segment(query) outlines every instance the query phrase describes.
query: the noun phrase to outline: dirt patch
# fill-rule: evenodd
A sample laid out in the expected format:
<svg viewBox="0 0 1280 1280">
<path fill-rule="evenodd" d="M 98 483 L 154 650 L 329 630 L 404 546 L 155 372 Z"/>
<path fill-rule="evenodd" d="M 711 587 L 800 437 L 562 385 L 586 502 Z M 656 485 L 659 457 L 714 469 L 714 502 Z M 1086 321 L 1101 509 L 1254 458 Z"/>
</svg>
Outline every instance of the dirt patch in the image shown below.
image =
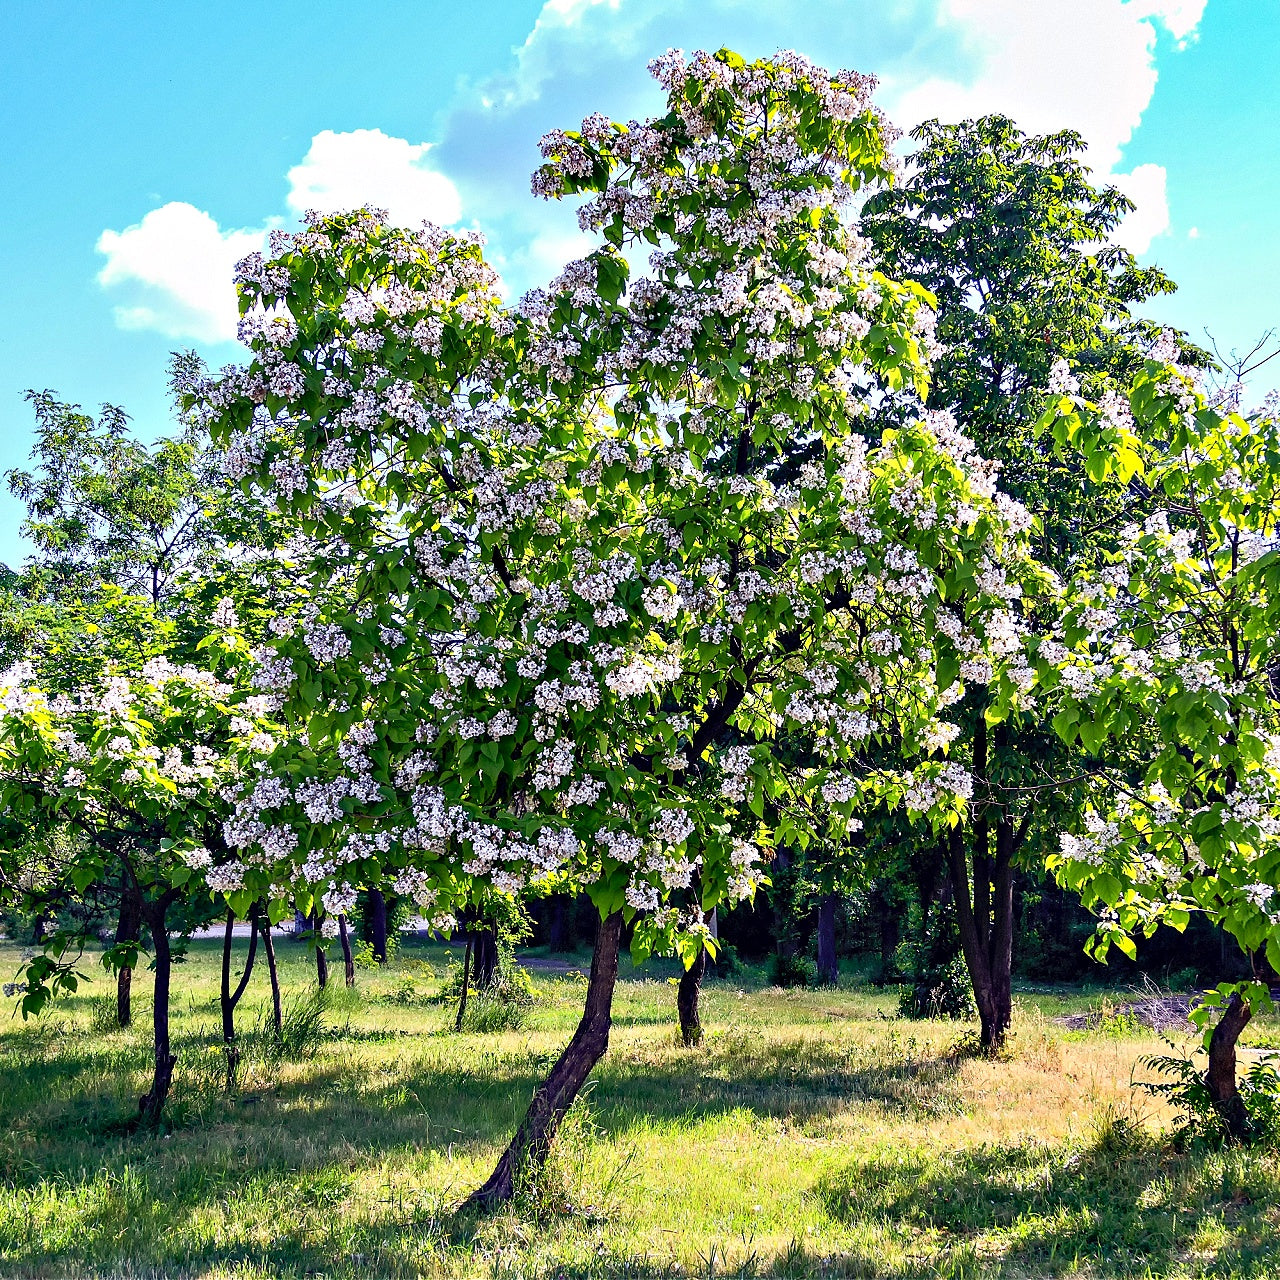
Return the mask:
<svg viewBox="0 0 1280 1280">
<path fill-rule="evenodd" d="M 1200 1001 L 1200 995 L 1170 995 L 1143 999 L 1127 1003 L 1109 1004 L 1103 1008 L 1056 1018 L 1056 1023 L 1072 1030 L 1094 1029 L 1109 1020 L 1132 1018 L 1147 1028 L 1160 1032 L 1186 1030 L 1190 1026 L 1189 1013 Z"/>
<path fill-rule="evenodd" d="M 583 976 L 587 976 L 590 966 L 562 960 L 539 957 L 517 956 L 518 964 L 531 971 L 559 975 L 579 974 Z"/>
</svg>

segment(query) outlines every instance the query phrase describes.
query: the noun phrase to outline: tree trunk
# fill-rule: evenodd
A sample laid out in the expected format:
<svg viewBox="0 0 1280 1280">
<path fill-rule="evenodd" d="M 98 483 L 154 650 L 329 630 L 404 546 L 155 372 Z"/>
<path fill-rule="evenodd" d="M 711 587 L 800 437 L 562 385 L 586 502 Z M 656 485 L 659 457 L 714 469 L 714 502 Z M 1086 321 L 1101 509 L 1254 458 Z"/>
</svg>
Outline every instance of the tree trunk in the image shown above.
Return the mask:
<svg viewBox="0 0 1280 1280">
<path fill-rule="evenodd" d="M 318 988 L 323 991 L 327 987 L 328 977 L 328 965 L 327 956 L 323 946 L 322 919 L 319 912 L 313 911 L 309 920 L 312 933 L 312 940 L 315 951 Z"/>
<path fill-rule="evenodd" d="M 569 923 L 569 895 L 557 894 L 551 897 L 548 925 L 548 948 L 551 953 L 560 953 L 572 950 Z"/>
<path fill-rule="evenodd" d="M 126 878 L 127 882 L 122 888 L 118 923 L 115 935 L 115 944 L 136 943 L 140 940 L 142 918 L 141 913 L 142 904 L 140 892 L 130 879 Z M 132 1021 L 131 996 L 133 966 L 121 966 L 117 972 L 117 1022 L 120 1027 L 129 1027 Z"/>
<path fill-rule="evenodd" d="M 231 964 L 233 948 L 234 911 L 228 910 L 224 934 L 221 976 L 220 1001 L 226 1065 L 226 1083 L 229 1093 L 235 1089 L 240 1053 L 235 1041 L 234 1011 L 246 988 L 253 969 L 258 941 L 257 909 L 255 904 L 250 916 L 251 930 L 248 955 L 240 981 L 233 992 L 231 988 Z"/>
<path fill-rule="evenodd" d="M 168 900 L 162 899 L 143 908 L 143 916 L 152 934 L 155 963 L 155 979 L 153 1001 L 154 1074 L 150 1091 L 139 1099 L 139 1127 L 157 1128 L 171 1086 L 176 1059 L 171 1051 L 169 1028 L 169 1002 L 172 959 L 166 921 Z"/>
<path fill-rule="evenodd" d="M 476 930 L 474 936 L 473 960 L 474 984 L 477 990 L 483 990 L 493 985 L 498 973 L 498 957 L 496 928 L 492 926 L 483 926 Z"/>
<path fill-rule="evenodd" d="M 701 1044 L 703 1036 L 699 1007 L 700 992 L 707 965 L 707 952 L 705 947 L 701 947 L 695 960 L 681 975 L 677 992 L 677 1005 L 682 1042 L 687 1047 L 695 1047 Z"/>
<path fill-rule="evenodd" d="M 839 899 L 835 891 L 825 894 L 820 903 L 817 928 L 817 963 L 818 977 L 821 984 L 835 987 L 838 982 L 838 962 L 836 946 L 836 918 Z"/>
<path fill-rule="evenodd" d="M 538 1173 L 544 1164 L 560 1123 L 592 1071 L 607 1050 L 611 1023 L 611 1006 L 617 975 L 623 920 L 621 912 L 615 912 L 599 923 L 582 1019 L 569 1043 L 533 1099 L 517 1131 L 486 1183 L 469 1197 L 467 1205 L 484 1209 L 513 1199 L 517 1181 Z"/>
<path fill-rule="evenodd" d="M 980 1025 L 980 1046 L 985 1053 L 997 1053 L 1003 1048 L 1011 1021 L 1011 976 L 1013 916 L 1013 859 L 1030 815 L 1025 813 L 1021 832 L 1015 832 L 1011 813 L 1003 809 L 996 812 L 996 858 L 991 857 L 990 809 L 979 800 L 972 828 L 972 885 L 966 864 L 963 835 L 959 827 L 952 829 L 947 838 L 947 851 L 963 954 L 972 984 Z M 980 714 L 975 728 L 973 748 L 973 775 L 979 789 L 984 790 L 988 775 L 988 746 L 986 720 Z M 996 748 L 1004 745 L 1005 726 L 997 728 Z"/>
<path fill-rule="evenodd" d="M 273 1003 L 273 1026 L 276 1039 L 279 1040 L 282 1035 L 282 1003 L 279 979 L 271 931 L 272 927 L 269 917 L 264 908 L 264 913 L 261 932 L 267 963 Z"/>
<path fill-rule="evenodd" d="M 991 984 L 995 1018 L 992 1030 L 994 1048 L 1003 1047 L 1012 1019 L 1012 951 L 1014 914 L 1013 861 L 1015 834 L 1012 816 L 1006 809 L 999 820 L 996 829 L 996 849 L 991 900 L 992 918 L 989 946 Z"/>
<path fill-rule="evenodd" d="M 385 898 L 381 890 L 372 888 L 368 892 L 371 931 L 372 935 L 371 940 L 374 958 L 380 964 L 385 964 L 387 960 L 387 912 Z"/>
<path fill-rule="evenodd" d="M 464 955 L 464 959 L 461 976 L 462 980 L 459 1003 L 455 1021 L 455 1031 L 461 1031 L 463 1026 L 467 1003 L 470 978 L 473 943 L 473 935 L 468 932 Z"/>
<path fill-rule="evenodd" d="M 1231 1137 L 1237 1140 L 1245 1140 L 1250 1136 L 1251 1124 L 1236 1082 L 1236 1046 L 1238 1039 L 1250 1020 L 1252 1012 L 1250 1005 L 1236 991 L 1231 997 L 1210 1038 L 1206 1084 L 1213 1104 Z"/>
<path fill-rule="evenodd" d="M 347 920 L 345 914 L 339 914 L 339 934 L 344 963 L 344 980 L 347 988 L 355 988 L 355 966 L 348 931 Z"/>
</svg>

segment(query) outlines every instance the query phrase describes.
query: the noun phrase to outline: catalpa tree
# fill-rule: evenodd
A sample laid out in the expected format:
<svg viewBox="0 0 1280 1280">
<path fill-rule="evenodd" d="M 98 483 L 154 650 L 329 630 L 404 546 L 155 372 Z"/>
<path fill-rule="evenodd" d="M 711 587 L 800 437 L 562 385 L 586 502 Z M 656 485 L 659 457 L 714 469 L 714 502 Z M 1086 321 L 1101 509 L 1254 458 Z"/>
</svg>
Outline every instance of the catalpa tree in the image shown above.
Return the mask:
<svg viewBox="0 0 1280 1280">
<path fill-rule="evenodd" d="M 548 198 L 585 194 L 579 220 L 600 246 L 514 308 L 504 307 L 475 237 L 391 228 L 373 211 L 320 218 L 240 267 L 242 333 L 255 353 L 250 365 L 191 385 L 187 395 L 240 468 L 317 546 L 310 611 L 260 654 L 256 679 L 293 727 L 226 829 L 248 873 L 278 881 L 283 866 L 322 896 L 390 880 L 438 912 L 464 906 L 478 887 L 517 895 L 550 878 L 588 892 L 601 915 L 583 1019 L 476 1202 L 510 1198 L 520 1169 L 541 1161 L 568 1106 L 607 1045 L 619 947 L 628 922 L 638 950 L 677 945 L 688 960 L 707 942 L 703 911 L 752 894 L 775 838 L 759 815 L 793 784 L 769 744 L 785 731 L 809 753 L 804 795 L 846 826 L 860 786 L 856 760 L 886 734 L 922 760 L 911 781 L 913 803 L 961 817 L 968 775 L 941 757 L 948 737 L 937 713 L 962 694 L 961 667 L 990 682 L 1021 657 L 1006 646 L 1008 599 L 981 587 L 997 554 L 1018 559 L 1027 513 L 995 491 L 993 474 L 945 417 L 867 439 L 866 406 L 881 386 L 925 388 L 932 336 L 927 296 L 878 272 L 850 210 L 855 193 L 889 179 L 888 131 L 868 100 L 873 82 L 848 71 L 831 74 L 791 54 L 750 64 L 725 52 L 660 58 L 652 68 L 669 95 L 665 117 L 622 125 L 597 116 L 545 138 L 534 190 Z M 946 599 L 962 583 L 970 595 L 961 621 Z M 627 263 L 648 245 L 648 272 L 633 279 Z M 668 905 L 672 894 L 696 895 L 693 911 Z"/>
<path fill-rule="evenodd" d="M 73 854 L 60 864 L 57 873 L 79 892 L 120 872 L 136 899 L 153 941 L 155 972 L 153 1011 L 154 1073 L 149 1091 L 140 1099 L 139 1120 L 150 1127 L 158 1124 L 176 1064 L 169 1037 L 169 1000 L 172 959 L 169 934 L 171 908 L 181 899 L 209 902 L 212 894 L 221 893 L 245 915 L 249 906 L 242 869 L 223 842 L 222 826 L 231 809 L 225 797 L 239 791 L 241 776 L 276 746 L 264 698 L 247 690 L 237 676 L 245 670 L 247 643 L 234 630 L 234 612 L 228 600 L 221 608 L 200 648 L 203 664 L 179 663 L 157 654 L 136 667 L 105 660 L 95 679 L 85 678 L 74 692 L 56 691 L 38 681 L 31 664 L 19 664 L 0 678 L 0 807 L 9 822 L 28 831 L 67 826 L 74 837 Z M 68 940 L 55 937 L 25 968 L 23 1014 L 36 1013 L 61 990 L 75 990 L 78 978 Z M 17 853 L 0 852 L 0 891 L 19 894 L 28 888 Z M 111 949 L 109 963 L 134 968 L 140 946 L 136 936 Z"/>
<path fill-rule="evenodd" d="M 1078 446 L 1094 471 L 1118 465 L 1150 489 L 1145 521 L 1128 527 L 1121 549 L 1081 568 L 1060 635 L 1038 646 L 1044 681 L 1059 684 L 1062 703 L 1053 725 L 1066 742 L 1079 744 L 1094 757 L 1094 791 L 1080 829 L 1066 833 L 1051 864 L 1059 879 L 1102 913 L 1092 950 L 1101 958 L 1113 944 L 1134 956 L 1134 934 L 1149 934 L 1161 923 L 1184 928 L 1191 911 L 1202 911 L 1250 952 L 1263 952 L 1273 968 L 1280 968 L 1280 702 L 1275 679 L 1280 656 L 1280 490 L 1280 425 L 1270 416 L 1245 417 L 1207 407 L 1191 371 L 1168 362 L 1175 355 L 1171 341 L 1163 341 L 1128 396 L 1093 405 L 1072 393 L 1058 399 L 1048 417 L 1059 443 Z M 1256 1005 L 1270 1003 L 1264 984 L 1224 984 L 1201 1007 L 1202 1024 L 1220 1007 L 1222 1015 L 1207 1036 L 1207 1088 L 1230 1130 L 1241 1135 L 1248 1125 L 1235 1079 L 1235 1043 Z"/>
</svg>

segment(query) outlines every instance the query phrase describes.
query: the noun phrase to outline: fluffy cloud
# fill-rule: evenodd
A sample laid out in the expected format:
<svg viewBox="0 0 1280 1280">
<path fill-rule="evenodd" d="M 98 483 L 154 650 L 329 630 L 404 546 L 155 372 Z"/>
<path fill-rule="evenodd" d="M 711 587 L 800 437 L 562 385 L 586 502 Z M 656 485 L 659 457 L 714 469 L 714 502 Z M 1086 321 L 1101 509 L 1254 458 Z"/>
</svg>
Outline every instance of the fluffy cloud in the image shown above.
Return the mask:
<svg viewBox="0 0 1280 1280">
<path fill-rule="evenodd" d="M 103 286 L 120 290 L 128 300 L 114 309 L 118 326 L 128 329 L 153 329 L 171 337 L 217 342 L 235 339 L 238 303 L 231 282 L 234 263 L 252 252 L 264 250 L 268 228 L 222 230 L 211 215 L 185 202 L 171 202 L 148 212 L 139 223 L 120 231 L 104 230 L 97 243 L 96 250 L 107 258 L 97 278 Z"/>
<path fill-rule="evenodd" d="M 492 237 L 495 258 L 515 291 L 539 282 L 540 255 L 530 250 L 569 238 L 573 223 L 565 209 L 538 205 L 526 192 L 524 177 L 537 161 L 532 142 L 550 127 L 568 126 L 595 108 L 622 119 L 659 110 L 658 91 L 643 71 L 646 60 L 671 45 L 688 49 L 728 44 L 749 57 L 793 47 L 829 66 L 851 66 L 880 75 L 879 103 L 905 129 L 933 116 L 955 119 L 999 110 L 1032 132 L 1072 128 L 1083 134 L 1097 178 L 1116 182 L 1139 204 L 1116 238 L 1140 253 L 1169 225 L 1163 168 L 1147 164 L 1130 174 L 1120 173 L 1122 152 L 1150 101 L 1157 81 L 1157 48 L 1161 37 L 1183 44 L 1194 36 L 1206 0 L 919 0 L 849 0 L 819 5 L 809 0 L 548 0 L 508 71 L 464 89 L 446 123 L 437 158 Z"/>
<path fill-rule="evenodd" d="M 304 158 L 288 172 L 286 206 L 294 215 L 309 207 L 329 211 L 370 203 L 387 208 L 397 222 L 475 222 L 490 236 L 490 257 L 513 294 L 546 281 L 566 257 L 580 254 L 584 245 L 570 204 L 543 204 L 529 195 L 528 174 L 537 163 L 536 139 L 550 128 L 568 126 L 597 108 L 621 120 L 661 110 L 660 92 L 645 72 L 646 60 L 669 47 L 735 47 L 749 57 L 795 47 L 828 66 L 852 66 L 881 76 L 879 102 L 898 125 L 1000 111 L 1033 132 L 1072 128 L 1081 132 L 1098 179 L 1116 182 L 1138 205 L 1116 238 L 1139 253 L 1170 226 L 1164 169 L 1151 163 L 1123 173 L 1121 155 L 1155 91 L 1160 40 L 1184 44 L 1194 36 L 1207 0 L 900 0 L 658 0 L 548 0 L 508 69 L 484 81 L 460 87 L 437 145 L 392 137 L 375 128 L 315 134 Z M 98 246 L 108 259 L 99 280 L 127 290 L 130 301 L 115 311 L 120 325 L 209 341 L 232 337 L 236 317 L 230 265 L 262 242 L 266 229 L 221 231 L 212 216 L 183 203 L 152 210 L 135 228 L 104 232 Z"/>
<path fill-rule="evenodd" d="M 368 204 L 388 210 L 393 221 L 415 226 L 425 219 L 444 225 L 456 223 L 462 211 L 457 189 L 447 177 L 424 166 L 430 143 L 413 144 L 371 128 L 342 133 L 326 130 L 315 135 L 302 162 L 288 171 L 288 207 L 297 215 L 310 208 L 329 214 Z"/>
<path fill-rule="evenodd" d="M 234 263 L 252 252 L 265 250 L 268 231 L 284 219 L 269 219 L 261 228 L 222 230 L 212 215 L 184 202 L 172 202 L 148 212 L 139 223 L 122 231 L 104 230 L 96 248 L 107 259 L 98 276 L 99 283 L 128 299 L 113 310 L 120 328 L 156 330 L 168 336 L 213 343 L 235 340 L 238 311 L 232 279 Z M 393 219 L 415 225 L 426 218 L 448 225 L 460 216 L 460 199 L 451 180 L 423 165 L 430 144 L 413 144 L 371 128 L 342 133 L 326 130 L 314 136 L 303 160 L 288 172 L 287 208 L 296 215 L 311 207 L 328 213 L 369 203 L 389 210 Z"/>
</svg>

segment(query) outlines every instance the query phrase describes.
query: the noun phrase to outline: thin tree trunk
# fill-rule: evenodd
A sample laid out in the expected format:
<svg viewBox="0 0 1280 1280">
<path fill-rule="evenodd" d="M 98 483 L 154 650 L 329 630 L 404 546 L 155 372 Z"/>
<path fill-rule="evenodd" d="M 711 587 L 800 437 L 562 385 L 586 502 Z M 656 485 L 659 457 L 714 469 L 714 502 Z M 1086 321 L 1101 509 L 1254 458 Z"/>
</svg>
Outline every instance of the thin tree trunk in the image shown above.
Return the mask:
<svg viewBox="0 0 1280 1280">
<path fill-rule="evenodd" d="M 1206 1084 L 1213 1104 L 1230 1135 L 1237 1140 L 1245 1140 L 1250 1136 L 1251 1126 L 1236 1080 L 1236 1043 L 1251 1018 L 1252 1012 L 1250 1005 L 1236 991 L 1231 997 L 1210 1038 Z"/>
<path fill-rule="evenodd" d="M 462 984 L 455 1022 L 455 1031 L 461 1031 L 464 1021 L 468 997 L 473 943 L 473 936 L 469 931 L 467 938 L 462 969 Z"/>
<path fill-rule="evenodd" d="M 273 1003 L 273 1025 L 275 1037 L 278 1041 L 282 1035 L 283 1026 L 281 990 L 271 930 L 272 925 L 264 907 L 264 912 L 261 932 L 267 963 Z"/>
<path fill-rule="evenodd" d="M 385 964 L 387 960 L 387 913 L 385 897 L 380 889 L 370 888 L 368 894 L 370 917 L 371 937 L 374 959 L 380 964 Z"/>
<path fill-rule="evenodd" d="M 157 1128 L 171 1086 L 176 1059 L 171 1051 L 169 1024 L 169 1003 L 172 959 L 166 921 L 168 899 L 163 899 L 143 908 L 143 914 L 152 934 L 155 963 L 155 979 L 153 1001 L 153 1027 L 154 1071 L 151 1089 L 139 1099 L 139 1126 Z"/>
<path fill-rule="evenodd" d="M 347 920 L 345 914 L 339 914 L 339 934 L 344 963 L 344 976 L 346 988 L 351 988 L 355 987 L 355 966 L 348 931 Z"/>
<path fill-rule="evenodd" d="M 836 917 L 839 899 L 838 894 L 833 891 L 826 894 L 820 902 L 817 927 L 817 963 L 818 977 L 821 984 L 835 987 L 838 982 L 838 961 L 836 945 Z"/>
<path fill-rule="evenodd" d="M 234 912 L 229 909 L 225 926 L 222 959 L 220 1000 L 227 1073 L 226 1083 L 229 1092 L 235 1089 L 240 1053 L 235 1041 L 234 1011 L 248 984 L 255 960 L 258 940 L 257 904 L 250 914 L 251 933 L 248 953 L 243 972 L 238 984 L 233 992 L 230 984 L 233 943 Z"/>
<path fill-rule="evenodd" d="M 142 905 L 140 892 L 130 878 L 126 876 L 126 881 L 122 888 L 118 923 L 115 935 L 115 944 L 136 943 L 140 940 L 141 910 Z M 117 1022 L 120 1027 L 129 1027 L 132 1021 L 131 996 L 133 967 L 125 965 L 117 970 Z"/>
<path fill-rule="evenodd" d="M 703 1037 L 699 1006 L 701 987 L 707 964 L 707 950 L 702 947 L 692 965 L 681 974 L 677 991 L 677 1005 L 682 1042 L 687 1047 L 695 1047 L 701 1044 Z"/>
<path fill-rule="evenodd" d="M 615 912 L 599 923 L 582 1019 L 572 1038 L 533 1099 L 518 1129 L 486 1183 L 469 1197 L 467 1205 L 484 1209 L 513 1199 L 518 1180 L 537 1174 L 544 1164 L 560 1124 L 593 1069 L 607 1050 L 611 1025 L 611 1005 L 616 982 L 623 923 L 622 912 Z"/>
<path fill-rule="evenodd" d="M 314 910 L 309 918 L 312 932 L 312 940 L 315 951 L 318 988 L 322 991 L 327 988 L 328 976 L 328 965 L 327 956 L 323 946 L 322 919 L 320 912 Z"/>
</svg>

